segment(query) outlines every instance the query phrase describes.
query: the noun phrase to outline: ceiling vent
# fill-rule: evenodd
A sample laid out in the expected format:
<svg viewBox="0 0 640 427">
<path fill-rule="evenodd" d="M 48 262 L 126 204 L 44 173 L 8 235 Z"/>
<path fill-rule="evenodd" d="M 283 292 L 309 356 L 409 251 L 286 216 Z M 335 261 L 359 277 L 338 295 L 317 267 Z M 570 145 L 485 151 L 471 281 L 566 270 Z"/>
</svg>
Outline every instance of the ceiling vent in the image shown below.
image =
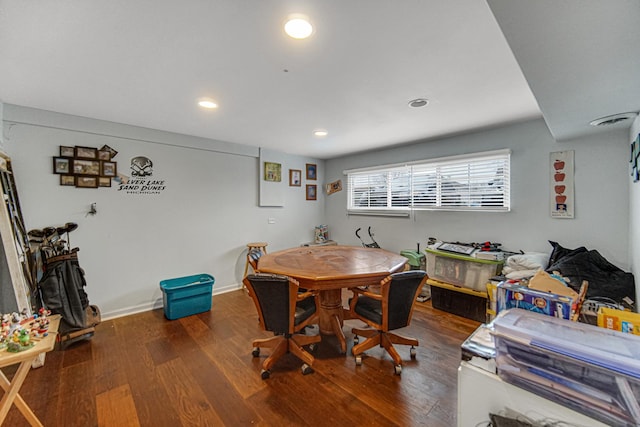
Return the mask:
<svg viewBox="0 0 640 427">
<path fill-rule="evenodd" d="M 423 107 L 428 105 L 429 101 L 428 99 L 424 98 L 418 98 L 412 100 L 408 102 L 408 105 L 413 108 L 418 108 Z"/>
<path fill-rule="evenodd" d="M 604 117 L 591 121 L 589 125 L 596 126 L 606 126 L 616 124 L 623 121 L 633 119 L 639 114 L 636 112 L 629 112 L 625 113 L 622 113 Z"/>
</svg>

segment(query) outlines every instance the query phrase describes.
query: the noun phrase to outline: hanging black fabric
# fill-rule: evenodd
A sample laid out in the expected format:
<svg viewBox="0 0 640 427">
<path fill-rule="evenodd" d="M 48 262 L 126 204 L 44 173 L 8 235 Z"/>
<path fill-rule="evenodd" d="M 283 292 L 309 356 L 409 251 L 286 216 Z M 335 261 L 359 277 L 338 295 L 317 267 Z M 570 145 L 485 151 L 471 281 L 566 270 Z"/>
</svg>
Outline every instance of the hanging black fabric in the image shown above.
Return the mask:
<svg viewBox="0 0 640 427">
<path fill-rule="evenodd" d="M 44 307 L 51 310 L 53 314 L 61 314 L 63 322 L 60 329 L 65 323 L 69 329 L 81 329 L 86 327 L 86 310 L 89 305 L 88 297 L 84 289 L 86 282 L 83 269 L 79 265 L 76 253 L 52 257 L 47 259 L 45 272 L 38 285 Z"/>
</svg>

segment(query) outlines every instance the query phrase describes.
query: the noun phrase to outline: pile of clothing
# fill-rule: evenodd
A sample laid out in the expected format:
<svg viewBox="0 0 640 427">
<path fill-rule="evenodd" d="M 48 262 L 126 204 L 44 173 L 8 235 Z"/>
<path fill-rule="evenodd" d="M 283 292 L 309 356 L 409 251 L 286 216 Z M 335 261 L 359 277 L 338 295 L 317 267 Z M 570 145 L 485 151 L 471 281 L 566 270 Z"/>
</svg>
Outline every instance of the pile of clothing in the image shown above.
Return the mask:
<svg viewBox="0 0 640 427">
<path fill-rule="evenodd" d="M 514 255 L 507 259 L 503 268 L 503 274 L 509 279 L 526 279 L 534 276 L 537 271 L 543 270 L 549 273 L 556 273 L 566 279 L 570 287 L 578 292 L 583 281 L 588 281 L 587 299 L 605 298 L 627 308 L 635 311 L 636 294 L 634 277 L 632 273 L 625 272 L 608 261 L 596 250 L 589 250 L 583 246 L 575 249 L 568 249 L 553 241 L 549 241 L 553 249 L 550 255 L 543 253 L 534 252 Z"/>
</svg>

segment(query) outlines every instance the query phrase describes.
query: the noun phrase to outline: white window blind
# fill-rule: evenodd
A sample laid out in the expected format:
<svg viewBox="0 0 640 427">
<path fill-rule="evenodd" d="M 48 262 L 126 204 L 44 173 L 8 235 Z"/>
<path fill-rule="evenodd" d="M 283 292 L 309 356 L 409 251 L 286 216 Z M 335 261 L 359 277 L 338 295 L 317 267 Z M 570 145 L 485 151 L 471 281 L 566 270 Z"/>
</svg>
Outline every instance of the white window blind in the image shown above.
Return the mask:
<svg viewBox="0 0 640 427">
<path fill-rule="evenodd" d="M 348 177 L 348 210 L 356 213 L 360 211 L 407 211 L 411 209 L 506 211 L 510 210 L 510 150 L 501 150 L 492 152 L 412 162 L 402 165 L 391 165 L 361 170 L 345 171 Z"/>
</svg>

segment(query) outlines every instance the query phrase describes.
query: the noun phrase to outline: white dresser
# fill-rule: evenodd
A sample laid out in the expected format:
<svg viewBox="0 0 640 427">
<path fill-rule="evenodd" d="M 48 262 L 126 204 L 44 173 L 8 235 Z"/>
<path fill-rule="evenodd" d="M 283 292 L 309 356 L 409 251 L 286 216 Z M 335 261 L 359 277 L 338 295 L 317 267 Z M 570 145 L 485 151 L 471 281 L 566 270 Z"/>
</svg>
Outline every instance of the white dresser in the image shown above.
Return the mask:
<svg viewBox="0 0 640 427">
<path fill-rule="evenodd" d="M 472 427 L 488 425 L 489 413 L 495 413 L 500 414 L 506 407 L 533 420 L 551 420 L 564 421 L 566 425 L 585 427 L 607 427 L 607 425 L 547 399 L 536 395 L 516 386 L 507 383 L 501 380 L 498 375 L 481 368 L 474 366 L 469 362 L 462 361 L 458 370 L 458 386 L 457 423 L 458 427 Z"/>
</svg>

